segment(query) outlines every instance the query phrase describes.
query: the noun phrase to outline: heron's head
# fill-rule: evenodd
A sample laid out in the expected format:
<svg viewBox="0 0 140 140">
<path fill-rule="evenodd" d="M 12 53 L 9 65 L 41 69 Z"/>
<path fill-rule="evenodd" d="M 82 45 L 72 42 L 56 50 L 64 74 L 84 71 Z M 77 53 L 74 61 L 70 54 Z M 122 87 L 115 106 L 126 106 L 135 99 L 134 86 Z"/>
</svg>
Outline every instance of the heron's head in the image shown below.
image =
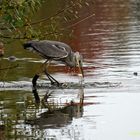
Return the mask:
<svg viewBox="0 0 140 140">
<path fill-rule="evenodd" d="M 28 41 L 28 42 L 23 44 L 24 49 L 31 51 L 35 50 L 33 49 L 33 45 L 32 41 Z"/>
<path fill-rule="evenodd" d="M 75 54 L 75 58 L 76 66 L 78 66 L 80 73 L 82 76 L 83 77 L 84 77 L 83 66 L 83 59 L 82 54 L 81 56 L 79 52 L 76 52 Z"/>
</svg>

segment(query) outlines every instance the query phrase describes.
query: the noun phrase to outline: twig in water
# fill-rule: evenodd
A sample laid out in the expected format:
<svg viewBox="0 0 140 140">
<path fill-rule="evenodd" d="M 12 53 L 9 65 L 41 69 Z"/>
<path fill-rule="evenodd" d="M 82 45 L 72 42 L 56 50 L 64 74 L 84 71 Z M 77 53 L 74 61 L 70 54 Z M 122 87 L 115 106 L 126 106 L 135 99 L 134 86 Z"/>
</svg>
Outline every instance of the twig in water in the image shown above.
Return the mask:
<svg viewBox="0 0 140 140">
<path fill-rule="evenodd" d="M 0 70 L 4 70 L 17 68 L 19 65 L 18 63 L 17 65 L 13 66 L 6 67 L 4 68 L 0 68 Z"/>
</svg>

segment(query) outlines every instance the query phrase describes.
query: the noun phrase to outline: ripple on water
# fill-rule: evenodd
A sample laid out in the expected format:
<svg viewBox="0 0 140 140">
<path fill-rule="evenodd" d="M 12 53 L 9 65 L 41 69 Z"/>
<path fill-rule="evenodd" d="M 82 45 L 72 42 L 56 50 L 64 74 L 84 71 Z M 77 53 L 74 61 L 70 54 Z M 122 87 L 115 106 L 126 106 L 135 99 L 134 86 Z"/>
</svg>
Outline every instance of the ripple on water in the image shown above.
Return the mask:
<svg viewBox="0 0 140 140">
<path fill-rule="evenodd" d="M 37 85 L 38 88 L 43 89 L 45 88 L 46 90 L 46 88 L 51 89 L 72 89 L 87 88 L 108 88 L 117 87 L 121 86 L 121 83 L 119 82 L 92 82 L 81 83 L 69 82 L 68 83 L 66 82 L 64 83 L 60 86 L 59 87 L 55 85 L 51 85 L 50 83 L 43 82 L 39 82 Z M 25 81 L 21 81 L 15 82 L 17 81 L 14 81 L 10 82 L 0 82 L 0 90 L 7 90 L 5 89 L 12 90 L 31 90 L 32 88 L 32 83 L 30 82 Z"/>
</svg>

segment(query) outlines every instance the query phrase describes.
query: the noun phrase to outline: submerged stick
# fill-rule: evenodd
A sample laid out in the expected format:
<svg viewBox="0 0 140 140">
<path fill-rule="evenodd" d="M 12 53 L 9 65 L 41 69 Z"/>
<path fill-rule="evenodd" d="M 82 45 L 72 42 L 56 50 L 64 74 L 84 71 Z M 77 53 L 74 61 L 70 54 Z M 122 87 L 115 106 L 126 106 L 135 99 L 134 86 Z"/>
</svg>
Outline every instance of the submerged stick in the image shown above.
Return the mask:
<svg viewBox="0 0 140 140">
<path fill-rule="evenodd" d="M 17 68 L 19 65 L 18 63 L 17 65 L 13 66 L 6 67 L 4 68 L 0 68 L 0 70 L 4 70 Z"/>
</svg>

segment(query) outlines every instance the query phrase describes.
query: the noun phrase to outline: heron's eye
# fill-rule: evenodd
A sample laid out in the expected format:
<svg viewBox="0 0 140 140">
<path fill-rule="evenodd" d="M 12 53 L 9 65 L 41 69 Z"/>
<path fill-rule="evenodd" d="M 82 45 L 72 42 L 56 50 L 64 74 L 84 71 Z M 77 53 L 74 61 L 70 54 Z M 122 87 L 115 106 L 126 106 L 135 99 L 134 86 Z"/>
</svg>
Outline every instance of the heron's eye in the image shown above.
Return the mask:
<svg viewBox="0 0 140 140">
<path fill-rule="evenodd" d="M 80 65 L 82 62 L 80 59 L 79 61 Z"/>
</svg>

